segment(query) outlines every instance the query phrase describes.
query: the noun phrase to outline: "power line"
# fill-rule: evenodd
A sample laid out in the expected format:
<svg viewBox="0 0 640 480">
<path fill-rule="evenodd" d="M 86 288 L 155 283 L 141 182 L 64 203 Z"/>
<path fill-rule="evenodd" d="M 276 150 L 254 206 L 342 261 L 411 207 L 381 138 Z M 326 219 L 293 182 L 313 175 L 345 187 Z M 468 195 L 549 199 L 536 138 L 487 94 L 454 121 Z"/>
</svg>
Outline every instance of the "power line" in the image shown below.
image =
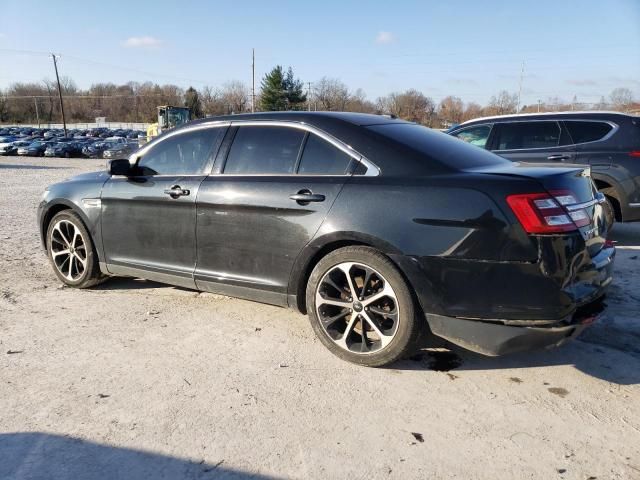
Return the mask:
<svg viewBox="0 0 640 480">
<path fill-rule="evenodd" d="M 123 66 L 81 57 L 66 54 L 56 53 L 58 59 L 69 59 L 77 62 L 103 66 L 115 69 L 130 71 L 152 77 L 160 77 L 189 82 L 207 84 L 208 82 L 201 80 L 151 72 L 131 67 Z M 46 52 L 30 50 L 10 49 L 0 48 L 0 52 L 5 52 L 41 56 L 50 56 L 51 52 Z"/>
</svg>

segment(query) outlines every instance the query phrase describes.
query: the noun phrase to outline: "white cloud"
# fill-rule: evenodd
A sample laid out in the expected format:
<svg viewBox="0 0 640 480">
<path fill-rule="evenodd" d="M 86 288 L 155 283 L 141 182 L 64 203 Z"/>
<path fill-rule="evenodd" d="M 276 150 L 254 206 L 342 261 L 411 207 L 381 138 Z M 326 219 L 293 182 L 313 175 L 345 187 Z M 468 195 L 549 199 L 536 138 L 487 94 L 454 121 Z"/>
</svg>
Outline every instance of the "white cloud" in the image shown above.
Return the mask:
<svg viewBox="0 0 640 480">
<path fill-rule="evenodd" d="M 142 36 L 140 37 L 131 37 L 122 43 L 123 46 L 129 48 L 154 48 L 159 47 L 162 43 L 162 41 L 154 37 L 148 36 Z"/>
<path fill-rule="evenodd" d="M 375 39 L 375 43 L 380 44 L 387 44 L 395 42 L 395 37 L 392 32 L 384 31 L 379 31 Z"/>
</svg>

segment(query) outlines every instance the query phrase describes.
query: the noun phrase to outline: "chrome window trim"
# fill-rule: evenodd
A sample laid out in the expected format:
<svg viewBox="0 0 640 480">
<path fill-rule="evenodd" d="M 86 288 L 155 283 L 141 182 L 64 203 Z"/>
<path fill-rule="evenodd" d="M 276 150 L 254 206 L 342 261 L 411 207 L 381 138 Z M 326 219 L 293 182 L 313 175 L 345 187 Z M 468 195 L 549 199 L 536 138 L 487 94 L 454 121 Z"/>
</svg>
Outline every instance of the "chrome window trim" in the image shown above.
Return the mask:
<svg viewBox="0 0 640 480">
<path fill-rule="evenodd" d="M 231 125 L 231 121 L 213 121 L 209 122 L 206 122 L 176 130 L 171 131 L 153 140 L 136 152 L 133 153 L 129 158 L 130 164 L 135 165 L 140 158 L 148 152 L 152 148 L 164 141 L 177 135 L 184 134 L 194 131 L 210 128 L 223 127 L 227 127 Z M 166 175 L 170 177 L 175 175 Z M 193 176 L 201 176 L 199 175 L 190 175 Z M 183 176 L 189 176 L 188 174 Z"/>
<path fill-rule="evenodd" d="M 239 127 L 246 126 L 269 126 L 294 128 L 313 133 L 351 157 L 356 161 L 363 164 L 367 168 L 367 172 L 361 175 L 356 176 L 378 176 L 380 172 L 379 167 L 348 145 L 338 139 L 318 128 L 304 122 L 300 122 L 283 120 L 232 120 L 230 125 Z M 302 175 L 297 173 L 283 174 L 225 174 L 224 171 L 217 175 L 238 176 L 302 176 L 325 177 L 348 177 L 354 174 L 328 175 Z"/>
<path fill-rule="evenodd" d="M 356 176 L 378 176 L 380 173 L 380 168 L 351 147 L 331 135 L 316 127 L 303 122 L 279 120 L 226 120 L 224 121 L 215 121 L 205 122 L 166 133 L 156 140 L 149 143 L 129 157 L 129 162 L 133 165 L 154 146 L 176 135 L 185 134 L 189 132 L 210 128 L 237 126 L 280 126 L 300 129 L 317 135 L 351 157 L 356 161 L 364 165 L 367 169 L 366 173 Z M 330 177 L 351 176 L 354 174 L 330 175 L 302 175 L 295 173 L 290 174 L 226 174 L 228 176 L 301 176 Z M 196 175 L 158 175 L 154 177 L 166 176 L 167 177 L 189 177 L 204 176 L 201 174 Z M 226 175 L 222 172 L 218 174 L 208 174 L 213 176 Z"/>
<path fill-rule="evenodd" d="M 541 120 L 535 119 L 533 120 L 523 120 L 505 121 L 501 122 L 497 121 L 493 125 L 503 124 L 522 123 L 531 123 L 535 122 L 542 123 L 548 123 L 552 122 L 556 124 L 559 130 L 558 143 L 560 143 L 560 139 L 562 135 L 562 128 L 559 123 L 562 120 Z M 544 147 L 527 148 L 511 149 L 499 149 L 491 150 L 491 152 L 516 152 L 538 150 L 544 150 L 560 148 L 564 148 L 572 146 L 574 144 L 565 145 L 561 145 L 557 144 L 559 145 Z"/>
</svg>

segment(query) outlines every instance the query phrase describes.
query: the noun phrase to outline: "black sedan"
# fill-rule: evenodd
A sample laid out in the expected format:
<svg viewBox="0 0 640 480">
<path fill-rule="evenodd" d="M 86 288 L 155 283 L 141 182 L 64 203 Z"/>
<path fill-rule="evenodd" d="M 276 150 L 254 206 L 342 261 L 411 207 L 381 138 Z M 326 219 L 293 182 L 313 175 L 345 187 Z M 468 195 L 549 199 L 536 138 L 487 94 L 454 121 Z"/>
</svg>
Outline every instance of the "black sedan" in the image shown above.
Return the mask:
<svg viewBox="0 0 640 480">
<path fill-rule="evenodd" d="M 126 158 L 138 148 L 138 144 L 126 143 L 116 143 L 106 148 L 102 153 L 103 158 L 107 159 Z"/>
<path fill-rule="evenodd" d="M 49 157 L 64 157 L 68 158 L 76 156 L 80 153 L 80 149 L 78 148 L 78 144 L 70 138 L 64 138 L 57 141 L 50 142 L 44 152 L 44 156 Z"/>
<path fill-rule="evenodd" d="M 32 142 L 26 146 L 20 147 L 17 150 L 17 154 L 21 156 L 43 156 L 46 149 L 49 146 L 50 142 L 37 140 Z"/>
<path fill-rule="evenodd" d="M 600 313 L 607 285 L 611 282 L 615 249 L 607 240 L 601 195 L 594 190 L 588 168 L 532 166 L 515 163 L 422 126 L 381 116 L 357 114 L 289 112 L 237 115 L 193 122 L 160 136 L 126 160 L 111 160 L 107 171 L 85 174 L 48 187 L 39 206 L 39 228 L 55 273 L 64 284 L 80 288 L 93 286 L 112 275 L 132 276 L 289 307 L 307 313 L 321 342 L 339 357 L 362 365 L 383 366 L 411 352 L 424 330 L 480 353 L 494 355 L 560 344 L 580 333 Z"/>
</svg>

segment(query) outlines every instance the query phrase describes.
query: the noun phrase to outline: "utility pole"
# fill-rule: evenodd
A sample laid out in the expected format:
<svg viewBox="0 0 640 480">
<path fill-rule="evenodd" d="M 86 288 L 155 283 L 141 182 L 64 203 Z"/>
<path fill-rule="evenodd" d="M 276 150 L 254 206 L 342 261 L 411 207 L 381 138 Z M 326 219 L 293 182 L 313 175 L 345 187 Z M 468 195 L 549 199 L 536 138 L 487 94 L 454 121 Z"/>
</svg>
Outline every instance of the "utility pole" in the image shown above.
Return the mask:
<svg viewBox="0 0 640 480">
<path fill-rule="evenodd" d="M 251 110 L 253 114 L 255 111 L 255 48 L 252 48 L 252 91 Z"/>
<path fill-rule="evenodd" d="M 38 128 L 40 128 L 40 123 L 39 110 L 38 106 L 37 97 L 34 97 L 34 101 L 36 113 L 38 125 Z"/>
<path fill-rule="evenodd" d="M 61 89 L 59 77 L 57 66 L 56 57 L 54 53 L 51 54 L 53 60 L 56 77 L 58 89 L 60 104 L 62 116 L 64 133 L 64 136 L 67 137 L 66 121 L 63 103 L 63 99 Z"/>
<path fill-rule="evenodd" d="M 542 100 L 538 99 L 538 107 L 537 112 L 540 113 L 541 105 L 541 101 Z"/>
<path fill-rule="evenodd" d="M 311 82 L 308 82 L 308 94 L 307 98 L 308 106 L 308 111 L 311 111 Z"/>
<path fill-rule="evenodd" d="M 518 113 L 520 109 L 521 97 L 524 73 L 525 63 L 523 59 L 522 64 L 520 77 L 517 107 L 516 113 Z"/>
</svg>

